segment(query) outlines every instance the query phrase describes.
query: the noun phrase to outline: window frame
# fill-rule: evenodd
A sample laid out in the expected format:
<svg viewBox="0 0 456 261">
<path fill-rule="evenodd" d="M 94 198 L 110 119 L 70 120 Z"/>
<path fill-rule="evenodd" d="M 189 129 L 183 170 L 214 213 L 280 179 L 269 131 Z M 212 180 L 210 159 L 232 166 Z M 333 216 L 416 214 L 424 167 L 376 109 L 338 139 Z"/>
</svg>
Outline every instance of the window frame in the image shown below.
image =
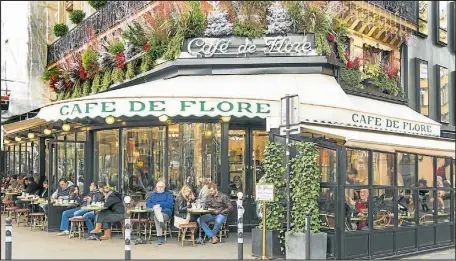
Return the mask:
<svg viewBox="0 0 456 261">
<path fill-rule="evenodd" d="M 418 20 L 416 32 L 417 35 L 423 38 L 427 38 L 429 34 L 429 7 L 430 1 L 418 1 L 417 16 Z M 427 20 L 420 18 L 420 2 L 427 2 L 427 8 L 426 13 L 427 11 L 426 19 Z M 426 32 L 421 32 L 419 28 L 420 21 L 426 23 Z"/>
<path fill-rule="evenodd" d="M 429 70 L 429 65 L 428 61 L 419 58 L 415 58 L 415 75 L 416 95 L 416 99 L 415 97 L 416 105 L 416 111 L 422 115 L 427 117 L 430 118 L 430 94 L 429 96 L 430 91 Z M 425 115 L 421 112 L 421 94 L 420 77 L 421 73 L 420 72 L 421 66 L 420 66 L 422 62 L 425 62 L 427 66 L 427 76 L 428 96 L 428 100 L 427 98 L 428 106 L 428 113 L 429 114 Z"/>
<path fill-rule="evenodd" d="M 449 79 L 450 75 L 449 70 L 448 68 L 440 65 L 435 65 L 435 69 L 436 79 L 435 78 L 436 85 L 436 89 L 437 93 L 436 97 L 437 111 L 438 122 L 442 124 L 449 125 L 451 116 L 450 113 L 450 108 L 448 111 L 448 122 L 443 122 L 442 119 L 442 115 L 441 108 L 442 104 L 441 95 L 441 79 L 440 75 L 441 69 L 445 69 L 447 70 L 447 74 L 448 80 L 446 88 L 447 88 L 447 105 L 450 106 L 450 102 L 449 89 L 450 88 L 449 83 L 450 85 Z"/>
<path fill-rule="evenodd" d="M 440 1 L 433 1 L 434 7 L 434 32 L 434 38 L 435 43 L 439 45 L 444 47 L 448 45 L 449 38 L 448 27 L 449 10 L 448 9 L 448 1 L 445 1 L 445 4 L 447 4 L 447 9 L 446 13 L 447 19 L 447 25 L 446 29 L 440 27 L 440 17 L 441 19 L 440 10 Z M 447 37 L 446 36 L 447 41 L 446 43 L 441 41 L 440 38 L 440 31 L 442 30 L 446 33 Z"/>
</svg>

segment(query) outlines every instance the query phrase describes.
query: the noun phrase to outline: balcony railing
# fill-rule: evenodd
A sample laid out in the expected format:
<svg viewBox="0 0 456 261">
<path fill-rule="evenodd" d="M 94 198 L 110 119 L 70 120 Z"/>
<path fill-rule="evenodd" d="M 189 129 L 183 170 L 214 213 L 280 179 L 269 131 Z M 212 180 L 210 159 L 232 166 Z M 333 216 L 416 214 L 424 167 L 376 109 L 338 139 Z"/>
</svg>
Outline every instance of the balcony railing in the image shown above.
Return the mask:
<svg viewBox="0 0 456 261">
<path fill-rule="evenodd" d="M 411 22 L 415 24 L 419 23 L 418 22 L 418 1 L 367 1 L 385 9 Z"/>
<path fill-rule="evenodd" d="M 108 1 L 108 4 L 90 16 L 81 23 L 71 30 L 64 36 L 60 38 L 47 47 L 47 63 L 48 65 L 56 61 L 61 59 L 72 50 L 80 47 L 97 35 L 104 32 L 118 23 L 133 15 L 138 11 L 150 3 L 152 1 Z"/>
</svg>

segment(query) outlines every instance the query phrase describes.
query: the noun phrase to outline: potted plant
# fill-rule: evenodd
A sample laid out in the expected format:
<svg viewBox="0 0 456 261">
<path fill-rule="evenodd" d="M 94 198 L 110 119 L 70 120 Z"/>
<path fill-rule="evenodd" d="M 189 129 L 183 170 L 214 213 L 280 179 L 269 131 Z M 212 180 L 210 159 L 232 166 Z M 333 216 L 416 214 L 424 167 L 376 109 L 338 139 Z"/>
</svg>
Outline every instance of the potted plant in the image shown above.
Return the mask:
<svg viewBox="0 0 456 261">
<path fill-rule="evenodd" d="M 71 11 L 69 17 L 72 23 L 76 24 L 76 25 L 82 22 L 86 15 L 86 13 L 81 10 L 73 10 L 75 11 Z"/>
<path fill-rule="evenodd" d="M 327 234 L 320 231 L 319 208 L 318 201 L 320 190 L 320 173 L 316 162 L 319 153 L 314 144 L 309 142 L 296 142 L 292 144 L 295 147 L 297 154 L 290 162 L 292 170 L 290 177 L 291 200 L 292 206 L 292 214 L 291 218 L 292 226 L 291 230 L 285 233 L 286 259 L 304 259 L 306 255 L 306 213 L 311 214 L 310 228 L 311 232 L 310 239 L 311 248 L 310 259 L 326 259 L 327 245 Z"/>
<path fill-rule="evenodd" d="M 67 25 L 65 24 L 55 24 L 54 27 L 54 35 L 57 37 L 61 37 L 67 34 L 68 30 L 69 30 Z"/>
<path fill-rule="evenodd" d="M 93 7 L 93 8 L 97 10 L 103 7 L 107 4 L 108 1 L 88 1 L 89 5 Z"/>
<path fill-rule="evenodd" d="M 265 217 L 266 223 L 266 256 L 273 258 L 283 258 L 283 243 L 284 239 L 283 234 L 283 222 L 285 219 L 285 213 L 284 213 L 286 202 L 286 196 L 285 192 L 286 184 L 284 176 L 285 167 L 283 163 L 283 158 L 285 154 L 285 147 L 275 142 L 269 142 L 266 146 L 262 163 L 264 174 L 259 183 L 262 184 L 274 184 L 275 190 L 274 188 L 275 197 L 273 202 L 268 202 L 266 206 L 266 213 Z M 260 213 L 261 220 L 260 227 L 252 230 L 252 256 L 262 256 L 262 225 L 263 213 Z M 257 207 L 262 211 L 262 206 L 260 203 Z"/>
</svg>

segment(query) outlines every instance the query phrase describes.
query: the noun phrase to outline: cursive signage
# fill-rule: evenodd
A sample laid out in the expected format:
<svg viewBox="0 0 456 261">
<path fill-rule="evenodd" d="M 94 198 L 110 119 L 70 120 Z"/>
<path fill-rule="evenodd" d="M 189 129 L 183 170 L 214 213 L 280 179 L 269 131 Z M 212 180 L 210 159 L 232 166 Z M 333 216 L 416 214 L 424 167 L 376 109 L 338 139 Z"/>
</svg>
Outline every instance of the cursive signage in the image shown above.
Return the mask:
<svg viewBox="0 0 456 261">
<path fill-rule="evenodd" d="M 251 40 L 247 38 L 238 37 L 220 38 L 199 38 L 189 39 L 186 44 L 188 53 L 195 56 L 206 57 L 213 57 L 217 56 L 221 57 L 234 56 L 241 56 L 282 55 L 295 56 L 316 55 L 313 42 L 313 34 L 308 34 L 308 35 L 265 37 L 261 39 L 255 39 Z"/>
</svg>

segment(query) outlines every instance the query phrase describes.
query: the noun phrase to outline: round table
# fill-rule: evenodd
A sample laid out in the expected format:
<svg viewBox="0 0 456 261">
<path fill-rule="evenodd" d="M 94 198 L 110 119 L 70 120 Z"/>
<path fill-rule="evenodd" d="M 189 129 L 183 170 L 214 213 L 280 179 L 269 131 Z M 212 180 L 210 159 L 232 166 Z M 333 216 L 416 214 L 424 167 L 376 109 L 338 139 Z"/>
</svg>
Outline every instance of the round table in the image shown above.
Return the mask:
<svg viewBox="0 0 456 261">
<path fill-rule="evenodd" d="M 83 206 L 80 208 L 84 210 L 95 211 L 100 211 L 104 209 L 104 206 L 94 206 L 90 205 L 92 206 Z"/>
<path fill-rule="evenodd" d="M 212 214 L 214 211 L 214 209 L 196 209 L 190 208 L 192 209 L 187 209 L 187 212 L 191 214 L 192 215 L 199 215 L 200 219 L 203 214 Z M 205 244 L 204 241 L 201 236 L 201 232 L 202 228 L 201 229 L 201 224 L 199 224 L 199 236 L 196 242 L 204 245 Z"/>
<path fill-rule="evenodd" d="M 141 226 L 143 222 L 140 221 L 141 219 L 139 214 L 142 213 L 146 213 L 153 212 L 153 209 L 151 208 L 146 208 L 140 209 L 132 208 L 128 210 L 131 213 L 136 213 L 138 214 L 139 232 L 139 237 L 136 241 L 135 239 L 135 245 L 140 244 L 144 244 L 149 243 L 151 242 L 147 239 L 147 235 L 145 232 L 144 239 L 141 238 L 141 231 L 142 227 Z"/>
<path fill-rule="evenodd" d="M 77 207 L 78 205 L 78 203 L 54 203 L 53 206 L 60 207 Z"/>
</svg>

